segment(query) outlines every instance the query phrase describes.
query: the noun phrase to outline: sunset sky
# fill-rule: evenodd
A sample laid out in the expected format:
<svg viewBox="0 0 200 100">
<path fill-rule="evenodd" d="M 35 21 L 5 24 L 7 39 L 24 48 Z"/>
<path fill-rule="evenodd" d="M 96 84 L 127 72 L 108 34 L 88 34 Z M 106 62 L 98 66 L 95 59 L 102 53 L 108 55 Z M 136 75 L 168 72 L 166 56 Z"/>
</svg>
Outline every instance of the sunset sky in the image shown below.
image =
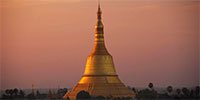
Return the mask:
<svg viewBox="0 0 200 100">
<path fill-rule="evenodd" d="M 0 44 L 1 48 L 0 63 L 1 67 L 0 72 L 1 88 L 30 88 L 33 83 L 36 88 L 45 88 L 70 87 L 74 86 L 80 79 L 84 71 L 87 57 L 93 49 L 94 33 L 94 27 L 96 23 L 97 0 L 0 0 L 1 2 L 0 20 L 1 30 L 0 34 L 1 40 Z M 126 85 L 137 87 L 145 87 L 150 82 L 154 83 L 155 87 L 165 87 L 169 85 L 178 87 L 183 86 L 195 86 L 199 84 L 199 61 L 199 48 L 200 44 L 199 42 L 200 4 L 197 0 L 101 0 L 101 6 L 103 13 L 103 20 L 106 46 L 109 52 L 114 58 L 115 67 L 120 78 Z"/>
</svg>

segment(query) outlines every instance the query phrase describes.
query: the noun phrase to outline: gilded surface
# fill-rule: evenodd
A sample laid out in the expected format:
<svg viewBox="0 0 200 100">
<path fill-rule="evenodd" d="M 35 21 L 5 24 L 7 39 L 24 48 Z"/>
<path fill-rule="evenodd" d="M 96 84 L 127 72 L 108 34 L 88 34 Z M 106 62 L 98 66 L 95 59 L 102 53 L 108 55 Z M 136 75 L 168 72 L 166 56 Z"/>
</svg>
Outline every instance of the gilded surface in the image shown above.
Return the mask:
<svg viewBox="0 0 200 100">
<path fill-rule="evenodd" d="M 91 54 L 88 56 L 85 68 L 85 70 L 84 74 L 76 86 L 72 87 L 74 88 L 68 92 L 64 95 L 64 99 L 65 98 L 69 97 L 71 99 L 75 99 L 78 92 L 84 90 L 90 93 L 90 95 L 95 96 L 114 97 L 133 97 L 136 95 L 122 83 L 118 77 L 116 73 L 112 57 L 108 52 L 105 46 L 104 39 L 103 24 L 101 20 L 101 11 L 100 7 L 98 8 L 97 17 L 98 21 L 95 27 L 96 31 L 95 30 L 95 35 L 94 48 Z"/>
</svg>

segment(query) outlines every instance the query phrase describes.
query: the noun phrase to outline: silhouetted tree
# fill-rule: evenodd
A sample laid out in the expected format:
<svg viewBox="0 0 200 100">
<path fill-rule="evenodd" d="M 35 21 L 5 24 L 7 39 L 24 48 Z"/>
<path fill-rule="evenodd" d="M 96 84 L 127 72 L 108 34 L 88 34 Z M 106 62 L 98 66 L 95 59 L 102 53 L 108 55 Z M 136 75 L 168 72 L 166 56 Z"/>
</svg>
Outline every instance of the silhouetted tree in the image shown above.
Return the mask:
<svg viewBox="0 0 200 100">
<path fill-rule="evenodd" d="M 36 98 L 40 98 L 40 94 L 41 95 L 39 91 L 37 89 L 36 94 Z"/>
<path fill-rule="evenodd" d="M 13 91 L 13 93 L 16 97 L 18 94 L 18 89 L 16 87 Z"/>
<path fill-rule="evenodd" d="M 58 89 L 57 93 L 59 97 L 57 98 L 61 98 L 60 99 L 64 97 L 62 96 L 68 92 L 68 89 L 66 88 L 62 88 L 64 89 Z"/>
<path fill-rule="evenodd" d="M 173 87 L 172 86 L 168 86 L 167 89 L 167 90 L 170 94 L 173 90 Z"/>
<path fill-rule="evenodd" d="M 200 87 L 198 86 L 196 86 L 195 89 L 195 98 L 199 99 L 200 97 Z"/>
<path fill-rule="evenodd" d="M 25 96 L 25 94 L 23 90 L 20 90 L 19 92 L 20 98 L 24 98 Z"/>
<path fill-rule="evenodd" d="M 64 89 L 58 89 L 56 93 L 53 91 L 52 96 L 53 94 L 53 98 L 62 99 L 65 94 L 67 93 L 68 89 L 66 88 L 62 88 Z"/>
<path fill-rule="evenodd" d="M 181 90 L 180 89 L 176 89 L 176 93 L 174 97 L 176 99 L 181 99 Z"/>
<path fill-rule="evenodd" d="M 189 96 L 189 98 L 195 98 L 194 91 L 195 90 L 191 90 Z"/>
<path fill-rule="evenodd" d="M 10 90 L 8 89 L 6 89 L 5 92 L 7 95 L 10 95 Z"/>
<path fill-rule="evenodd" d="M 148 87 L 151 89 L 153 89 L 153 83 L 149 83 Z"/>
<path fill-rule="evenodd" d="M 157 90 L 156 92 L 153 88 L 153 83 L 149 83 L 148 86 L 150 89 L 151 90 L 147 89 L 141 90 L 137 93 L 136 98 L 139 99 L 156 99 L 158 96 Z"/>
<path fill-rule="evenodd" d="M 145 89 L 140 91 L 139 91 L 136 97 L 138 98 L 136 99 L 156 99 L 157 97 L 157 92 L 153 90 Z"/>
<path fill-rule="evenodd" d="M 179 96 L 181 94 L 181 90 L 179 89 L 177 89 L 176 92 Z"/>
<path fill-rule="evenodd" d="M 136 90 L 133 86 L 132 90 L 135 94 L 136 92 Z"/>
<path fill-rule="evenodd" d="M 13 93 L 14 93 L 13 89 L 6 89 L 5 92 L 7 94 L 9 98 L 13 98 Z"/>
<path fill-rule="evenodd" d="M 13 97 L 14 91 L 15 90 L 11 89 L 10 90 L 11 97 Z"/>
<path fill-rule="evenodd" d="M 182 87 L 183 97 L 184 98 L 189 98 L 190 91 L 185 87 L 183 89 Z"/>
<path fill-rule="evenodd" d="M 89 93 L 83 90 L 79 92 L 76 97 L 77 100 L 87 100 L 91 99 L 91 97 Z"/>
<path fill-rule="evenodd" d="M 167 90 L 166 97 L 167 98 L 172 98 L 173 96 L 172 95 L 173 87 L 171 86 L 169 86 L 165 89 Z"/>
</svg>

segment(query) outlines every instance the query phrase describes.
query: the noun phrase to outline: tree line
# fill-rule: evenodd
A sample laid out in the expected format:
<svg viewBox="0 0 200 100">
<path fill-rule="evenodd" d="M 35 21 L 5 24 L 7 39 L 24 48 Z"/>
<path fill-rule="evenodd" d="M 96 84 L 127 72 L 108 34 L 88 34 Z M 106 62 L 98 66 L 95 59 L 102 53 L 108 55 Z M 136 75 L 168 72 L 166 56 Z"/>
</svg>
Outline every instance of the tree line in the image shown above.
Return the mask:
<svg viewBox="0 0 200 100">
<path fill-rule="evenodd" d="M 171 99 L 175 100 L 188 99 L 195 99 L 199 100 L 200 98 L 200 87 L 198 86 L 197 86 L 193 88 L 188 88 L 184 87 L 180 88 L 176 88 L 176 89 L 171 86 L 166 87 L 165 92 L 161 93 L 160 93 L 154 89 L 154 87 L 153 83 L 149 83 L 147 87 L 143 89 L 140 90 L 133 87 L 133 88 L 128 87 L 131 90 L 135 93 L 135 98 L 127 97 L 118 98 L 99 96 L 92 96 L 86 91 L 81 91 L 76 95 L 77 100 L 112 100 L 136 100 L 142 100 L 146 99 L 150 100 L 163 99 Z M 35 93 L 33 90 L 30 94 L 26 94 L 23 90 L 15 88 L 13 89 L 6 89 L 3 93 L 0 99 L 62 99 L 64 95 L 68 90 L 67 88 L 59 89 L 56 91 L 49 90 L 48 93 L 40 93 L 40 92 L 38 89 Z M 68 100 L 71 98 L 67 98 Z"/>
</svg>

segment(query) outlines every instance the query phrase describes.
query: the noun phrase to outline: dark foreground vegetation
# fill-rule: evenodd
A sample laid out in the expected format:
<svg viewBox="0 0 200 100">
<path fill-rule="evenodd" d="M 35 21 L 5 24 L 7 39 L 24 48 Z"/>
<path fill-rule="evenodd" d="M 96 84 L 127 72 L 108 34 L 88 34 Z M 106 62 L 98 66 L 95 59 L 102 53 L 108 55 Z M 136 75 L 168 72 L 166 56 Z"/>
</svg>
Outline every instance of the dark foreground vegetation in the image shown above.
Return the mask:
<svg viewBox="0 0 200 100">
<path fill-rule="evenodd" d="M 154 88 L 153 84 L 151 83 L 149 83 L 148 88 L 138 91 L 137 89 L 133 88 L 132 89 L 136 94 L 136 98 L 140 100 L 141 99 L 152 99 L 150 100 L 159 99 L 169 99 L 180 100 L 191 99 L 195 99 L 199 100 L 200 94 L 200 87 L 198 86 L 197 86 L 193 88 L 189 89 L 185 87 L 175 89 L 174 90 L 172 86 L 165 87 L 167 88 L 164 90 L 167 90 L 163 93 L 158 93 Z"/>
<path fill-rule="evenodd" d="M 200 98 L 200 87 L 198 86 L 197 86 L 193 88 L 188 88 L 184 87 L 175 89 L 171 86 L 166 87 L 165 92 L 161 93 L 157 92 L 154 88 L 154 85 L 151 83 L 149 83 L 148 87 L 144 89 L 140 90 L 139 90 L 135 88 L 130 88 L 136 95 L 136 96 L 133 100 L 156 100 L 160 99 L 167 100 L 165 99 L 180 100 L 187 100 L 185 99 L 199 100 Z M 62 99 L 63 95 L 69 90 L 67 88 L 59 89 L 55 92 L 55 91 L 48 90 L 50 91 L 47 93 L 40 93 L 40 91 L 33 91 L 29 94 L 25 94 L 25 92 L 16 88 L 14 89 L 6 89 L 2 95 L 0 99 L 10 99 L 8 100 L 15 99 L 42 99 L 40 100 L 49 99 Z M 133 99 L 130 97 L 117 98 L 109 97 L 97 96 L 95 97 L 90 95 L 88 92 L 84 91 L 80 91 L 77 95 L 77 100 L 131 100 Z M 67 99 L 69 100 L 69 98 Z"/>
</svg>

